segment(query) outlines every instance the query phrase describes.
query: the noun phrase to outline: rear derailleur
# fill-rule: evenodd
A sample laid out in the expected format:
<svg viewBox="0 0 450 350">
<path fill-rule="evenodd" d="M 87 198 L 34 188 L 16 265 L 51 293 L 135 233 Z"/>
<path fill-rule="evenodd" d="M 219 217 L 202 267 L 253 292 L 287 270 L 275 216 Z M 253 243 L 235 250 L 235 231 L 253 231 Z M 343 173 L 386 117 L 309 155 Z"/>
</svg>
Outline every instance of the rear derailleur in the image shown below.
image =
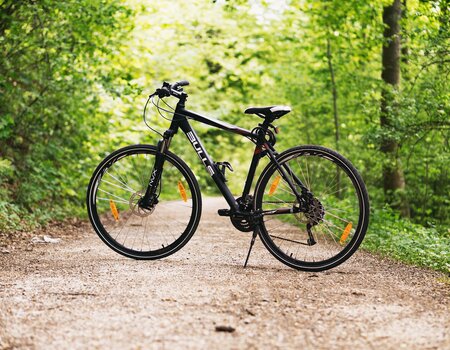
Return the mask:
<svg viewBox="0 0 450 350">
<path fill-rule="evenodd" d="M 322 222 L 325 212 L 324 208 L 322 204 L 312 193 L 308 191 L 308 192 L 303 194 L 305 210 L 301 210 L 301 215 L 299 214 L 296 215 L 298 221 L 306 223 L 306 228 L 308 235 L 307 244 L 311 246 L 317 243 L 311 230 L 312 227 Z"/>
</svg>

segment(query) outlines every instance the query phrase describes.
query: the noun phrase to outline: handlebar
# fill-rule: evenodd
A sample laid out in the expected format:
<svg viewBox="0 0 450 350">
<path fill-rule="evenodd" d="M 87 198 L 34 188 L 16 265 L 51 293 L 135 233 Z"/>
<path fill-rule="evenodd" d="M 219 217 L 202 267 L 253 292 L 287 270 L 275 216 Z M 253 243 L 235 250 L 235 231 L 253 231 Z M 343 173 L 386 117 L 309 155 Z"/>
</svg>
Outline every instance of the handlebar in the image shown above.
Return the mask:
<svg viewBox="0 0 450 350">
<path fill-rule="evenodd" d="M 177 82 L 172 85 L 172 89 L 176 90 L 179 88 L 177 87 L 187 86 L 189 85 L 189 81 L 185 80 L 182 80 Z"/>
<path fill-rule="evenodd" d="M 182 96 L 183 92 L 182 86 L 186 86 L 190 83 L 186 80 L 182 80 L 171 84 L 167 82 L 163 82 L 163 86 L 160 88 L 156 89 L 156 91 L 151 95 L 150 96 L 158 95 L 159 98 L 167 97 L 172 96 L 179 98 Z"/>
</svg>

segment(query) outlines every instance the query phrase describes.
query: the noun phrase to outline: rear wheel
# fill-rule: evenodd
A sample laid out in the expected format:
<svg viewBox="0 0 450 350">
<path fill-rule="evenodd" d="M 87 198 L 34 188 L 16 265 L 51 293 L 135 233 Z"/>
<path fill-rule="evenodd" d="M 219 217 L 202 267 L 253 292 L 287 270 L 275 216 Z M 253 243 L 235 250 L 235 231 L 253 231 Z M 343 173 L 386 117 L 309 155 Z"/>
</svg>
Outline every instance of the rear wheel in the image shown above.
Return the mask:
<svg viewBox="0 0 450 350">
<path fill-rule="evenodd" d="M 336 152 L 320 146 L 300 146 L 288 150 L 277 156 L 278 163 L 285 169 L 298 192 L 302 193 L 300 182 L 313 194 L 305 203 L 299 203 L 288 183 L 282 177 L 275 164 L 271 163 L 264 169 L 255 189 L 255 209 L 263 212 L 260 227 L 260 236 L 267 249 L 280 261 L 294 268 L 310 271 L 321 271 L 337 266 L 346 260 L 356 251 L 363 239 L 367 229 L 369 216 L 369 204 L 366 188 L 358 172 L 349 161 Z"/>
<path fill-rule="evenodd" d="M 155 161 L 157 151 L 157 147 L 146 145 L 133 145 L 116 151 L 104 159 L 94 172 L 87 191 L 87 205 L 89 217 L 94 229 L 101 239 L 111 248 L 117 252 L 128 257 L 139 259 L 158 259 L 169 255 L 177 251 L 189 241 L 196 229 L 201 215 L 201 197 L 198 184 L 191 171 L 183 161 L 171 152 L 167 152 L 157 194 L 158 196 L 157 204 L 150 209 L 141 208 L 138 204 L 146 190 Z"/>
</svg>

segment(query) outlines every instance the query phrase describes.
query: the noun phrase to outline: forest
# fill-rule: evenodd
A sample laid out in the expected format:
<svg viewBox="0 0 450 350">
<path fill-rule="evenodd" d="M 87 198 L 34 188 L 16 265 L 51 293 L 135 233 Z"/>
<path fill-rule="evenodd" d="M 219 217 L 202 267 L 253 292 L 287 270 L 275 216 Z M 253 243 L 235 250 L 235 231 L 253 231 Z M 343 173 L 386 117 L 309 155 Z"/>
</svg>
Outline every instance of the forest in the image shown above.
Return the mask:
<svg viewBox="0 0 450 350">
<path fill-rule="evenodd" d="M 249 106 L 289 105 L 293 112 L 278 121 L 280 131 L 277 148 L 281 150 L 300 144 L 318 144 L 337 150 L 351 160 L 361 174 L 368 188 L 371 204 L 371 223 L 363 245 L 364 249 L 410 263 L 446 272 L 450 272 L 450 6 L 449 0 L 371 0 L 367 1 L 213 0 L 177 1 L 91 0 L 66 1 L 44 0 L 2 0 L 0 7 L 0 234 L 17 234 L 72 217 L 86 218 L 85 195 L 90 176 L 101 159 L 119 147 L 139 143 L 156 144 L 160 137 L 148 129 L 141 118 L 146 98 L 165 81 L 188 80 L 188 108 L 252 130 L 259 120 L 242 112 Z M 253 151 L 249 141 L 199 124 L 194 126 L 214 160 L 230 162 L 235 170 L 229 178 L 229 186 L 237 197 L 241 190 Z M 171 149 L 187 162 L 198 179 L 204 195 L 214 196 L 219 193 L 192 149 L 181 134 L 171 145 Z M 152 127 L 162 131 L 169 123 L 149 107 L 148 121 Z"/>
</svg>

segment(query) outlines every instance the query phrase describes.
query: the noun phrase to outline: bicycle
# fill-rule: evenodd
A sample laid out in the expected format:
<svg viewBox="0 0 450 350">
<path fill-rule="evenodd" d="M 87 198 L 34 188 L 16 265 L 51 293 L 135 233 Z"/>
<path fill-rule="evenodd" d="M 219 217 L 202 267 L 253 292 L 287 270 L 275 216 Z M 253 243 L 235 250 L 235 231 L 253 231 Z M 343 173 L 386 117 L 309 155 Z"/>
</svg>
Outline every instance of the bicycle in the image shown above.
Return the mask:
<svg viewBox="0 0 450 350">
<path fill-rule="evenodd" d="M 281 262 L 295 269 L 310 271 L 321 271 L 337 266 L 349 258 L 361 244 L 367 229 L 369 217 L 369 204 L 367 191 L 359 173 L 348 160 L 336 152 L 321 146 L 309 145 L 297 146 L 279 153 L 275 150 L 277 128 L 272 123 L 292 110 L 285 106 L 252 107 L 245 110 L 245 114 L 254 114 L 264 120 L 253 129 L 249 130 L 187 110 L 185 106 L 188 95 L 182 88 L 190 84 L 186 80 L 172 84 L 165 82 L 148 99 L 144 109 L 144 122 L 154 131 L 146 122 L 146 108 L 150 100 L 161 111 L 172 112 L 170 126 L 163 134 L 157 145 L 131 145 L 115 151 L 105 158 L 94 171 L 87 190 L 87 207 L 90 220 L 96 233 L 113 250 L 127 257 L 138 259 L 158 259 L 166 257 L 181 249 L 193 235 L 200 221 L 202 200 L 198 183 L 193 173 L 183 160 L 169 150 L 171 141 L 180 129 L 186 136 L 230 208 L 217 210 L 219 215 L 229 217 L 234 227 L 242 232 L 253 232 L 244 266 L 246 266 L 255 240 L 258 235 L 269 252 Z M 193 120 L 246 137 L 256 145 L 243 190 L 239 198 L 234 197 L 226 184 L 226 170 L 233 171 L 229 162 L 214 162 L 188 121 Z M 253 194 L 250 193 L 258 163 L 264 157 L 268 157 L 269 161 L 256 183 Z M 158 103 L 168 96 L 178 99 L 175 110 L 161 108 Z"/>
</svg>

